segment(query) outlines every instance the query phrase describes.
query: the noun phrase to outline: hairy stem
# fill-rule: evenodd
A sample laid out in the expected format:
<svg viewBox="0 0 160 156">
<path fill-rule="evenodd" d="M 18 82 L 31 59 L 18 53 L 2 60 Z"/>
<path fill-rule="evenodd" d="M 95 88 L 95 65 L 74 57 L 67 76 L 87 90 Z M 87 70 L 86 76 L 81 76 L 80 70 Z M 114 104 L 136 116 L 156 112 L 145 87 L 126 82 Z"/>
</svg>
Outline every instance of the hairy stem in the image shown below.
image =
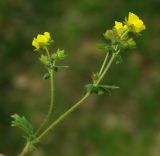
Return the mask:
<svg viewBox="0 0 160 156">
<path fill-rule="evenodd" d="M 50 98 L 50 104 L 48 112 L 46 116 L 40 126 L 36 132 L 36 135 L 40 132 L 45 125 L 49 120 L 54 108 L 54 70 L 52 69 L 50 69 L 50 96 L 51 100 Z"/>
<path fill-rule="evenodd" d="M 45 47 L 44 50 L 46 51 L 48 58 L 51 64 L 51 57 L 49 51 L 47 47 Z"/>
<path fill-rule="evenodd" d="M 30 144 L 31 143 L 27 142 L 19 156 L 24 156 L 29 152 L 29 148 Z"/>
<path fill-rule="evenodd" d="M 105 75 L 110 67 L 116 55 L 117 54 L 113 53 L 107 65 L 106 66 L 106 67 L 98 80 L 95 85 L 98 85 Z"/>
<path fill-rule="evenodd" d="M 80 99 L 82 100 L 80 100 L 69 109 L 56 120 L 49 125 L 51 126 L 48 126 L 48 127 L 44 132 L 39 135 L 37 139 L 39 140 L 43 137 L 52 129 L 57 125 L 63 121 L 66 117 L 79 107 L 81 103 L 85 101 L 86 99 L 90 94 L 91 93 L 87 93 Z"/>
<path fill-rule="evenodd" d="M 104 60 L 101 68 L 99 72 L 99 75 L 101 75 L 101 73 L 102 73 L 108 59 L 109 53 L 107 51 L 106 56 Z"/>
</svg>

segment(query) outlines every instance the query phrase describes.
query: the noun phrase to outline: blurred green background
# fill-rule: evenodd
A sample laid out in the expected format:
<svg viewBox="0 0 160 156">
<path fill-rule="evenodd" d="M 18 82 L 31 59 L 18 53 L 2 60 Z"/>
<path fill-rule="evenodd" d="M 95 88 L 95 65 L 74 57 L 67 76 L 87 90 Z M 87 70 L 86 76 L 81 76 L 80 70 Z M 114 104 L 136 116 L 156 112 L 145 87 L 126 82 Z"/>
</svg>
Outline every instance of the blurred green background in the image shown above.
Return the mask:
<svg viewBox="0 0 160 156">
<path fill-rule="evenodd" d="M 144 21 L 148 29 L 143 32 L 141 37 L 137 39 L 137 49 L 126 51 L 122 54 L 124 62 L 120 65 L 113 65 L 104 83 L 113 84 L 120 86 L 120 90 L 114 91 L 111 96 L 91 96 L 79 110 L 75 112 L 60 125 L 46 136 L 35 151 L 29 156 L 134 156 L 159 156 L 160 150 L 160 46 L 160 0 L 143 0 L 139 1 L 123 0 L 26 0 L 1 0 L 0 3 L 0 153 L 4 153 L 7 156 L 14 156 L 19 153 L 24 143 L 24 141 L 19 130 L 10 127 L 11 120 L 10 116 L 15 113 L 25 116 L 34 123 L 37 127 L 47 111 L 49 103 L 49 82 L 41 79 L 45 71 L 38 59 L 38 53 L 34 52 L 31 43 L 34 36 L 45 31 L 50 31 L 56 43 L 55 48 L 59 47 L 65 49 L 69 57 L 62 63 L 69 65 L 69 69 L 59 71 L 56 75 L 56 105 L 55 112 L 53 119 L 57 117 L 81 97 L 84 93 L 84 85 L 90 82 L 90 76 L 92 72 L 98 70 L 104 57 L 104 53 L 96 48 L 96 44 L 104 42 L 102 34 L 114 25 L 115 20 L 121 21 L 131 11 L 139 15 Z"/>
</svg>

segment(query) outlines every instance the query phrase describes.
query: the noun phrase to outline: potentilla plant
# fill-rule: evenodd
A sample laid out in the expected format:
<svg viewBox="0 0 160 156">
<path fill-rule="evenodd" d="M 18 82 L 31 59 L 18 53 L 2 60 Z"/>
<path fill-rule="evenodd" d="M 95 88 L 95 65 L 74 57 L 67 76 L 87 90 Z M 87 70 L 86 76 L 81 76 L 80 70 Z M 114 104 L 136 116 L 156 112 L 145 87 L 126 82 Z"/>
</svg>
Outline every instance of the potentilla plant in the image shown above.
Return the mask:
<svg viewBox="0 0 160 156">
<path fill-rule="evenodd" d="M 91 77 L 93 81 L 89 84 L 85 85 L 86 92 L 84 96 L 70 108 L 65 112 L 57 119 L 50 123 L 51 116 L 54 112 L 55 95 L 54 84 L 54 79 L 58 70 L 61 68 L 65 68 L 69 66 L 64 65 L 64 66 L 59 65 L 59 61 L 63 60 L 67 56 L 64 50 L 58 49 L 54 52 L 50 50 L 51 46 L 54 42 L 49 32 L 44 32 L 44 34 L 40 34 L 35 38 L 33 39 L 32 44 L 35 49 L 34 51 L 39 55 L 39 59 L 46 69 L 46 73 L 43 78 L 46 80 L 50 80 L 50 103 L 47 115 L 45 117 L 41 123 L 38 128 L 33 128 L 33 126 L 24 116 L 20 116 L 17 114 L 12 115 L 13 120 L 11 126 L 20 128 L 24 132 L 23 135 L 25 137 L 26 143 L 19 156 L 26 156 L 29 152 L 33 151 L 39 142 L 52 130 L 66 118 L 74 111 L 92 94 L 103 95 L 101 94 L 110 93 L 112 90 L 120 88 L 118 86 L 112 85 L 107 85 L 102 83 L 102 79 L 107 76 L 106 75 L 113 62 L 114 63 L 118 64 L 122 62 L 121 53 L 123 49 L 130 48 L 136 48 L 136 43 L 133 37 L 133 33 L 136 36 L 140 36 L 140 32 L 146 29 L 146 27 L 143 22 L 138 16 L 133 13 L 129 12 L 128 18 L 125 18 L 124 22 L 115 21 L 115 24 L 112 29 L 106 31 L 103 35 L 106 40 L 106 43 L 98 45 L 98 48 L 104 50 L 105 57 L 101 67 L 99 71 L 93 73 Z"/>
</svg>

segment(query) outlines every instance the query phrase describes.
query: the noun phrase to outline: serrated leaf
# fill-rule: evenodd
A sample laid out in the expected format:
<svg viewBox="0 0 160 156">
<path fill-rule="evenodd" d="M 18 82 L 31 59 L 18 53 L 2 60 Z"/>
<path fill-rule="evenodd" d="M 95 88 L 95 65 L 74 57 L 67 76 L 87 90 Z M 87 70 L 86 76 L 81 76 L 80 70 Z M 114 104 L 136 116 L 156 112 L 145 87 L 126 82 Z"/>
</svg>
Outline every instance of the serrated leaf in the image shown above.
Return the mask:
<svg viewBox="0 0 160 156">
<path fill-rule="evenodd" d="M 58 49 L 55 53 L 53 53 L 51 57 L 52 57 L 52 59 L 56 60 L 60 60 L 64 59 L 67 55 L 65 54 L 64 50 L 62 50 Z"/>
<path fill-rule="evenodd" d="M 118 86 L 110 85 L 100 85 L 88 84 L 86 85 L 85 85 L 87 92 L 92 93 L 94 93 L 98 95 L 102 95 L 106 93 L 110 95 L 111 94 L 111 90 L 120 88 Z"/>
<path fill-rule="evenodd" d="M 17 127 L 21 129 L 21 131 L 22 129 L 24 133 L 25 131 L 25 135 L 26 133 L 28 138 L 35 136 L 34 135 L 34 133 L 33 128 L 31 124 L 24 116 L 21 117 L 17 114 L 15 114 L 11 116 L 14 120 L 11 122 L 11 126 L 13 127 Z"/>
</svg>

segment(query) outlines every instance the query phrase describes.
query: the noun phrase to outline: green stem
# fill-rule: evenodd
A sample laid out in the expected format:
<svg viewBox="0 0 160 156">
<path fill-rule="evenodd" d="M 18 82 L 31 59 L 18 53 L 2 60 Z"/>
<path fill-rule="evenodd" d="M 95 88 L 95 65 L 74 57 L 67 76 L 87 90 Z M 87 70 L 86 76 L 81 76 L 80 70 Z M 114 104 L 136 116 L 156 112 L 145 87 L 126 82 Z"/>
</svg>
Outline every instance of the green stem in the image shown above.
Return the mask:
<svg viewBox="0 0 160 156">
<path fill-rule="evenodd" d="M 30 144 L 31 143 L 27 142 L 19 156 L 24 156 L 29 152 Z"/>
<path fill-rule="evenodd" d="M 116 55 L 117 54 L 113 53 L 105 69 L 99 78 L 95 85 L 98 85 L 103 78 L 105 74 L 106 74 L 112 63 Z"/>
<path fill-rule="evenodd" d="M 116 52 L 112 54 L 111 58 L 107 65 L 106 64 L 107 60 L 108 60 L 109 54 L 110 53 L 107 53 L 101 68 L 99 73 L 100 77 L 96 83 L 95 85 L 98 85 L 104 76 L 107 72 L 111 65 L 115 57 L 119 52 L 118 48 L 118 44 L 117 46 L 116 44 L 115 49 Z M 130 30 L 128 30 L 124 32 L 121 36 L 122 39 L 129 31 Z M 106 65 L 106 67 L 104 70 L 105 64 Z"/>
<path fill-rule="evenodd" d="M 49 125 L 51 126 L 47 126 L 49 127 L 36 138 L 39 140 L 43 137 L 52 129 L 57 125 L 63 121 L 66 117 L 79 107 L 81 103 L 85 101 L 85 100 L 90 94 L 91 93 L 87 93 L 80 99 L 82 100 L 80 100 L 69 109 L 56 120 Z"/>
<path fill-rule="evenodd" d="M 131 29 L 127 29 L 121 36 L 120 38 L 122 39 L 130 30 Z"/>
<path fill-rule="evenodd" d="M 47 122 L 48 122 L 51 115 L 53 111 L 54 107 L 54 70 L 52 69 L 50 69 L 50 95 L 51 99 L 50 100 L 50 104 L 48 112 L 46 116 L 38 129 L 35 134 L 36 135 L 40 132 Z"/>
<path fill-rule="evenodd" d="M 51 64 L 51 57 L 49 51 L 47 47 L 44 48 L 48 56 L 50 62 Z"/>
<path fill-rule="evenodd" d="M 105 66 L 108 59 L 109 53 L 107 51 L 106 56 L 103 63 L 101 68 L 99 72 L 99 74 L 100 76 Z"/>
</svg>

